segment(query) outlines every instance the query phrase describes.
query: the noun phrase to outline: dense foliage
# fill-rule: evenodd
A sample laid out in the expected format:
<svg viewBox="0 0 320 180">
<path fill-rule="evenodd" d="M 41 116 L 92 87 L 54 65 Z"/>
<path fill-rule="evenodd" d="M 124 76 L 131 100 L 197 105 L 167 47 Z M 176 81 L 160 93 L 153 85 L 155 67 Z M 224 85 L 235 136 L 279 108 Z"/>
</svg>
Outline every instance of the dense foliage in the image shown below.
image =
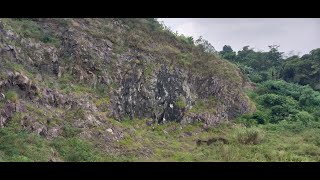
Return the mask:
<svg viewBox="0 0 320 180">
<path fill-rule="evenodd" d="M 302 85 L 309 85 L 317 90 L 320 89 L 320 48 L 312 50 L 309 54 L 306 54 L 301 57 L 294 55 L 284 59 L 284 53 L 278 50 L 279 46 L 275 45 L 271 45 L 268 52 L 255 51 L 247 45 L 241 50 L 236 53 L 231 47 L 232 46 L 225 45 L 219 53 L 221 57 L 237 64 L 244 73 L 254 82 L 259 83 L 264 81 L 271 80 L 282 79 L 288 82 L 295 83 Z"/>
<path fill-rule="evenodd" d="M 248 125 L 258 124 L 277 123 L 281 121 L 300 122 L 305 126 L 311 122 L 318 121 L 320 100 L 320 93 L 316 90 L 319 89 L 320 68 L 319 64 L 320 60 L 320 49 L 313 50 L 308 54 L 302 56 L 301 58 L 297 56 L 293 56 L 286 58 L 283 57 L 283 53 L 278 50 L 279 46 L 273 45 L 268 47 L 271 49 L 267 52 L 257 52 L 247 46 L 236 53 L 232 50 L 231 46 L 225 45 L 219 53 L 221 57 L 237 64 L 240 69 L 246 74 L 251 81 L 256 83 L 257 87 L 254 91 L 249 93 L 257 105 L 258 111 L 250 115 L 245 115 L 239 118 L 240 120 Z"/>
</svg>

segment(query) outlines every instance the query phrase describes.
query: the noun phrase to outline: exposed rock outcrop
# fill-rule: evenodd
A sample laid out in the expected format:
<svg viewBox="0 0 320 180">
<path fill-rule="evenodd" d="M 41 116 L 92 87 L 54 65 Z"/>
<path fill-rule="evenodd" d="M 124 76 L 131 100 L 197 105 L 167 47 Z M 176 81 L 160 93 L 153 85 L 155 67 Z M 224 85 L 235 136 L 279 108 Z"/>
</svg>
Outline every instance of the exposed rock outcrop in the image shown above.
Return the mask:
<svg viewBox="0 0 320 180">
<path fill-rule="evenodd" d="M 19 26 L 19 20 L 8 20 L 0 23 L 0 93 L 4 94 L 8 90 L 13 89 L 17 91 L 20 98 L 38 108 L 54 111 L 59 118 L 63 118 L 68 111 L 82 110 L 87 114 L 80 118 L 74 118 L 74 125 L 80 128 L 89 128 L 101 126 L 108 126 L 103 122 L 106 117 L 120 119 L 150 118 L 155 122 L 164 123 L 168 121 L 175 121 L 183 123 L 191 123 L 200 121 L 210 126 L 223 121 L 229 121 L 242 114 L 254 111 L 254 107 L 243 91 L 246 86 L 250 88 L 250 84 L 244 78 L 236 67 L 225 61 L 218 59 L 213 55 L 203 52 L 194 45 L 187 44 L 161 31 L 153 31 L 148 20 L 140 19 L 41 19 L 32 23 L 39 29 L 38 36 L 27 35 L 21 28 L 13 28 Z M 48 125 L 31 116 L 23 116 L 22 121 L 22 126 L 43 135 L 55 137 L 62 132 L 59 124 L 50 129 Z M 15 111 L 12 107 L 12 103 L 7 102 L 5 97 L 1 96 L 2 100 L 5 104 L 1 111 L 0 122 L 1 128 L 5 125 Z M 211 98 L 216 101 L 203 107 L 198 103 Z M 102 103 L 108 108 L 103 111 L 96 106 Z M 105 127 L 107 134 L 111 134 L 109 128 Z"/>
</svg>

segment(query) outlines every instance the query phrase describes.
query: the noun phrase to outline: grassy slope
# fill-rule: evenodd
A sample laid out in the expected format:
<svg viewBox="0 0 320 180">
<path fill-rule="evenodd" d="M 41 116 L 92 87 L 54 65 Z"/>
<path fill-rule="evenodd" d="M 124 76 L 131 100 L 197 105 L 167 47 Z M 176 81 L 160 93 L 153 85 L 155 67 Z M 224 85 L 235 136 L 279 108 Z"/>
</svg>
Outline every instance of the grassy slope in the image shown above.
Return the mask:
<svg viewBox="0 0 320 180">
<path fill-rule="evenodd" d="M 290 124 L 285 122 L 275 125 L 271 124 L 247 128 L 238 124 L 221 125 L 216 128 L 211 128 L 207 131 L 202 131 L 202 126 L 197 124 L 184 126 L 175 123 L 171 123 L 153 128 L 145 124 L 145 120 L 137 121 L 126 121 L 122 123 L 114 122 L 120 126 L 130 128 L 135 130 L 133 134 L 118 142 L 123 151 L 122 155 L 117 154 L 106 154 L 100 149 L 96 147 L 88 141 L 75 137 L 59 138 L 52 140 L 46 140 L 34 134 L 19 130 L 12 124 L 5 128 L 0 129 L 0 161 L 48 161 L 50 157 L 60 161 L 320 161 L 320 140 L 319 131 L 320 123 L 315 123 L 311 126 L 304 128 L 298 123 L 294 123 Z M 205 144 L 197 146 L 196 142 L 199 138 L 205 140 L 216 137 L 220 137 L 228 140 L 229 144 L 224 144 L 220 142 L 213 143 L 209 145 Z M 187 136 L 186 132 L 192 132 L 191 136 Z"/>
</svg>

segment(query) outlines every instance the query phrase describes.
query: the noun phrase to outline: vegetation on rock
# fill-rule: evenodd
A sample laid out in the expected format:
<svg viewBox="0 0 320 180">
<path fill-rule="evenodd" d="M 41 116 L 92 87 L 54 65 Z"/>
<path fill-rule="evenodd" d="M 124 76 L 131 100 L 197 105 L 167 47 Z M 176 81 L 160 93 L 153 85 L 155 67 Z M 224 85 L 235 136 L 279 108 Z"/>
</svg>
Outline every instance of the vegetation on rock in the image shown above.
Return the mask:
<svg viewBox="0 0 320 180">
<path fill-rule="evenodd" d="M 268 52 L 257 52 L 247 46 L 235 53 L 228 44 L 219 52 L 206 40 L 201 37 L 197 40 L 173 32 L 167 27 L 153 18 L 65 19 L 24 19 L 0 19 L 0 161 L 189 161 L 320 161 L 320 132 L 319 53 L 319 49 L 312 50 L 309 54 L 284 58 L 283 53 L 278 51 L 278 46 L 272 45 Z"/>
</svg>

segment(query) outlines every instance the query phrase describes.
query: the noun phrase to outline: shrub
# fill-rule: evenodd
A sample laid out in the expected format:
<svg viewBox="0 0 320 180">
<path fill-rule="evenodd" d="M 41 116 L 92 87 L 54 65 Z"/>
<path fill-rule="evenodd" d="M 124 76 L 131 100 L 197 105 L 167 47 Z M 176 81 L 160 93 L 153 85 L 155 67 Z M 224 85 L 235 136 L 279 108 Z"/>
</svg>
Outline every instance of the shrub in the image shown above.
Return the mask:
<svg viewBox="0 0 320 180">
<path fill-rule="evenodd" d="M 263 131 L 257 128 L 238 128 L 236 131 L 236 138 L 237 142 L 241 143 L 242 144 L 253 144 L 255 145 L 261 143 L 264 138 L 264 134 Z"/>
<path fill-rule="evenodd" d="M 302 111 L 298 112 L 298 113 L 294 115 L 289 118 L 288 119 L 292 121 L 300 121 L 304 126 L 308 126 L 311 122 L 315 120 L 315 119 L 312 115 L 305 111 Z"/>
<path fill-rule="evenodd" d="M 298 106 L 298 102 L 291 97 L 285 96 L 274 94 L 263 94 L 265 95 L 261 95 L 258 100 L 259 100 L 259 103 L 267 107 L 271 107 L 276 105 L 287 106 L 291 108 L 297 108 Z"/>
<path fill-rule="evenodd" d="M 281 81 L 270 80 L 263 83 L 262 84 L 263 87 L 265 87 L 268 93 L 272 93 L 280 95 L 289 96 L 293 97 L 294 99 L 298 100 L 298 98 L 299 98 L 302 86 L 296 85 L 297 84 L 288 83 L 284 81 L 281 80 Z"/>
<path fill-rule="evenodd" d="M 262 111 L 258 110 L 252 114 L 245 114 L 239 117 L 238 116 L 237 122 L 244 124 L 246 127 L 250 127 L 259 124 L 267 124 L 269 122 L 269 118 L 268 114 Z"/>
<path fill-rule="evenodd" d="M 268 116 L 265 112 L 259 111 L 255 111 L 257 112 L 253 113 L 251 118 L 254 120 L 259 124 L 267 124 L 269 121 Z"/>
<path fill-rule="evenodd" d="M 320 119 L 320 108 L 317 108 L 314 112 L 313 114 L 312 114 L 315 119 L 315 121 L 318 121 L 319 123 Z"/>
<path fill-rule="evenodd" d="M 262 105 L 262 109 L 269 109 L 270 111 L 270 122 L 272 123 L 276 123 L 279 121 L 284 119 L 290 115 L 295 114 L 299 111 L 299 107 L 298 102 L 291 97 L 274 94 L 265 94 L 258 97 L 258 103 Z"/>
<path fill-rule="evenodd" d="M 320 92 L 316 91 L 315 91 L 309 86 L 304 86 L 283 81 L 267 81 L 262 84 L 262 85 L 267 91 L 267 93 L 271 93 L 285 96 L 289 96 L 293 98 L 298 101 L 300 106 L 316 106 L 320 105 Z"/>
<path fill-rule="evenodd" d="M 302 122 L 303 124 L 303 125 L 307 126 L 308 125 L 313 121 L 314 121 L 314 117 L 312 115 L 305 111 L 302 111 L 300 112 L 296 115 L 298 120 Z"/>
<path fill-rule="evenodd" d="M 289 114 L 282 106 L 278 105 L 271 107 L 271 115 L 272 117 L 270 121 L 272 123 L 276 123 L 282 120 L 286 117 L 290 115 Z"/>
<path fill-rule="evenodd" d="M 252 73 L 254 74 L 250 74 L 249 77 L 252 82 L 259 83 L 263 81 L 262 76 L 261 75 L 257 73 Z"/>
<path fill-rule="evenodd" d="M 320 93 L 316 91 L 312 90 L 310 87 L 305 89 L 301 92 L 301 94 L 299 98 L 299 102 L 300 106 L 319 106 L 320 104 Z"/>
<path fill-rule="evenodd" d="M 252 116 L 250 115 L 242 115 L 242 116 L 237 118 L 237 122 L 238 122 L 246 126 L 247 127 L 251 127 L 257 125 L 257 121 L 256 121 L 250 117 Z"/>
</svg>

